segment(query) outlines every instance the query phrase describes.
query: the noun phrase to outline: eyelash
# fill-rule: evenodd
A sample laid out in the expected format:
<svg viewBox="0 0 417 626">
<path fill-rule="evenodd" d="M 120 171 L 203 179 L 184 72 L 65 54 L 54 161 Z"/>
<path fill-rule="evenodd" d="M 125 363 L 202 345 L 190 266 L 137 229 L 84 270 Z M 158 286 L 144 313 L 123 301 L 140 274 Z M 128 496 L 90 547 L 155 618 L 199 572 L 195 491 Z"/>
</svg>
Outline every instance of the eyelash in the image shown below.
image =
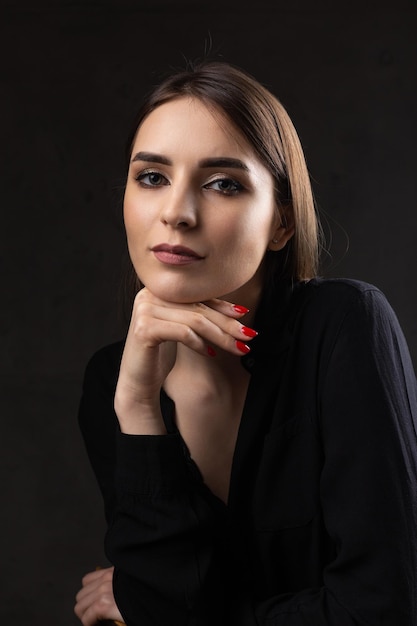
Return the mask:
<svg viewBox="0 0 417 626">
<path fill-rule="evenodd" d="M 144 187 L 146 188 L 150 188 L 162 186 L 159 184 L 153 184 L 145 182 L 145 178 L 154 175 L 158 176 L 161 179 L 167 180 L 165 176 L 159 172 L 154 170 L 146 170 L 142 172 L 141 172 L 134 176 L 135 180 Z"/>
<path fill-rule="evenodd" d="M 156 170 L 147 170 L 141 172 L 134 176 L 135 180 L 143 187 L 148 189 L 163 186 L 169 183 L 166 177 Z M 232 189 L 215 189 L 213 190 L 223 195 L 230 196 L 237 195 L 245 190 L 244 186 L 241 183 L 230 177 L 222 176 L 207 183 L 202 187 L 205 189 L 210 189 L 215 184 L 228 183 L 232 185 Z M 146 178 L 153 176 L 158 176 L 161 182 L 161 178 L 165 182 L 153 184 L 149 182 L 145 182 Z"/>
<path fill-rule="evenodd" d="M 211 185 L 218 183 L 231 183 L 233 188 L 230 190 L 218 189 L 214 190 L 224 195 L 231 196 L 236 195 L 244 191 L 243 185 L 239 182 L 229 177 L 221 177 L 216 179 L 215 179 L 204 185 L 204 188 L 210 188 Z"/>
</svg>

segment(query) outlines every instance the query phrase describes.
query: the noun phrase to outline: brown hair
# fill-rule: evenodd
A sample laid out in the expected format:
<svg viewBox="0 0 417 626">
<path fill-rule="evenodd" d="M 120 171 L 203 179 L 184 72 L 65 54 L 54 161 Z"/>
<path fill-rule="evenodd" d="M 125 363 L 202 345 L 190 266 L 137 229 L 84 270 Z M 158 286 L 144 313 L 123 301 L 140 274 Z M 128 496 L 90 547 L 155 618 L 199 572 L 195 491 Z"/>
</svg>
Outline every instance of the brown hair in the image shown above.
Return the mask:
<svg viewBox="0 0 417 626">
<path fill-rule="evenodd" d="M 285 109 L 275 96 L 248 73 L 228 63 L 216 61 L 204 61 L 168 76 L 149 95 L 142 106 L 127 144 L 127 155 L 129 163 L 135 137 L 142 122 L 151 112 L 164 103 L 185 96 L 201 100 L 205 105 L 223 113 L 239 131 L 252 147 L 255 153 L 273 176 L 278 210 L 288 206 L 294 220 L 295 234 L 281 252 L 267 252 L 265 261 L 266 271 L 266 282 L 273 278 L 309 279 L 316 274 L 318 267 L 319 245 L 319 226 L 308 172 L 301 144 L 294 126 Z"/>
</svg>

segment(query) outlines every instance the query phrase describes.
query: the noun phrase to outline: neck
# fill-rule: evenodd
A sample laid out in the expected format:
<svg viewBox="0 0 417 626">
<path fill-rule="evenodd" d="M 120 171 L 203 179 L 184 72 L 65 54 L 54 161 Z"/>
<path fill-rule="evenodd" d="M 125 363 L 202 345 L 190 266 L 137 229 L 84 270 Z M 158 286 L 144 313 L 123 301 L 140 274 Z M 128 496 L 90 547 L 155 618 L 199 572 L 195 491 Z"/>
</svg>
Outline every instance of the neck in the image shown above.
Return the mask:
<svg viewBox="0 0 417 626">
<path fill-rule="evenodd" d="M 169 374 L 164 385 L 165 391 L 172 397 L 170 391 L 175 389 L 178 385 L 183 386 L 185 382 L 192 381 L 193 387 L 198 388 L 205 394 L 209 396 L 222 395 L 226 387 L 231 388 L 241 384 L 242 380 L 246 380 L 248 374 L 242 364 L 239 356 L 222 349 L 217 346 L 212 346 L 216 353 L 213 357 L 199 354 L 182 344 L 178 343 L 175 365 Z M 250 324 L 245 315 L 244 324 Z"/>
<path fill-rule="evenodd" d="M 177 349 L 177 358 L 172 372 L 187 374 L 194 379 L 205 380 L 216 387 L 219 384 L 234 380 L 243 369 L 240 361 L 240 357 L 223 350 L 214 345 L 215 353 L 215 357 L 203 356 L 197 353 L 183 345 L 178 344 Z"/>
</svg>

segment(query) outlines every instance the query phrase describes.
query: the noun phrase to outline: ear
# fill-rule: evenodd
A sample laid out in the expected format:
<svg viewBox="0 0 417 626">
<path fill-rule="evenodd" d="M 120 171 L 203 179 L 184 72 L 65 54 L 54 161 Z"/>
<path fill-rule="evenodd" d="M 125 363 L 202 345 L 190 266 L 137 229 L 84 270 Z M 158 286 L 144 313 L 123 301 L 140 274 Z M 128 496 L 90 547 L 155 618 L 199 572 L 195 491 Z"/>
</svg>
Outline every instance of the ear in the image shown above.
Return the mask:
<svg viewBox="0 0 417 626">
<path fill-rule="evenodd" d="M 278 218 L 278 224 L 274 227 L 268 247 L 268 250 L 275 252 L 282 250 L 294 234 L 295 231 L 293 213 L 291 204 L 284 207 L 281 206 Z"/>
</svg>

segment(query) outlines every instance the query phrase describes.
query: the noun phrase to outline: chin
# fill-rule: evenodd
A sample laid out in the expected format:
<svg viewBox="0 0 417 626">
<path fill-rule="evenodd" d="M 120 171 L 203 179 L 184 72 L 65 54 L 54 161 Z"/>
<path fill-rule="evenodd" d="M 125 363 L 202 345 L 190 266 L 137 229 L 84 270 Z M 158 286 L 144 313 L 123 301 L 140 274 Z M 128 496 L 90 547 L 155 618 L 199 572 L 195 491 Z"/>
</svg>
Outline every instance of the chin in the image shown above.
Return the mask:
<svg viewBox="0 0 417 626">
<path fill-rule="evenodd" d="M 210 297 L 205 290 L 193 288 L 191 286 L 187 287 L 181 286 L 182 287 L 177 287 L 171 283 L 170 285 L 156 283 L 152 281 L 148 281 L 147 283 L 143 283 L 150 292 L 159 299 L 169 302 L 181 304 L 199 302 Z"/>
<path fill-rule="evenodd" d="M 150 292 L 158 298 L 165 301 L 180 304 L 188 304 L 207 301 L 208 300 L 221 297 L 221 294 L 234 291 L 233 287 L 228 290 L 226 285 L 217 285 L 209 286 L 202 284 L 203 280 L 198 284 L 190 280 L 186 285 L 182 279 L 180 284 L 175 284 L 175 280 L 170 280 L 169 283 L 150 280 L 144 284 Z"/>
</svg>

